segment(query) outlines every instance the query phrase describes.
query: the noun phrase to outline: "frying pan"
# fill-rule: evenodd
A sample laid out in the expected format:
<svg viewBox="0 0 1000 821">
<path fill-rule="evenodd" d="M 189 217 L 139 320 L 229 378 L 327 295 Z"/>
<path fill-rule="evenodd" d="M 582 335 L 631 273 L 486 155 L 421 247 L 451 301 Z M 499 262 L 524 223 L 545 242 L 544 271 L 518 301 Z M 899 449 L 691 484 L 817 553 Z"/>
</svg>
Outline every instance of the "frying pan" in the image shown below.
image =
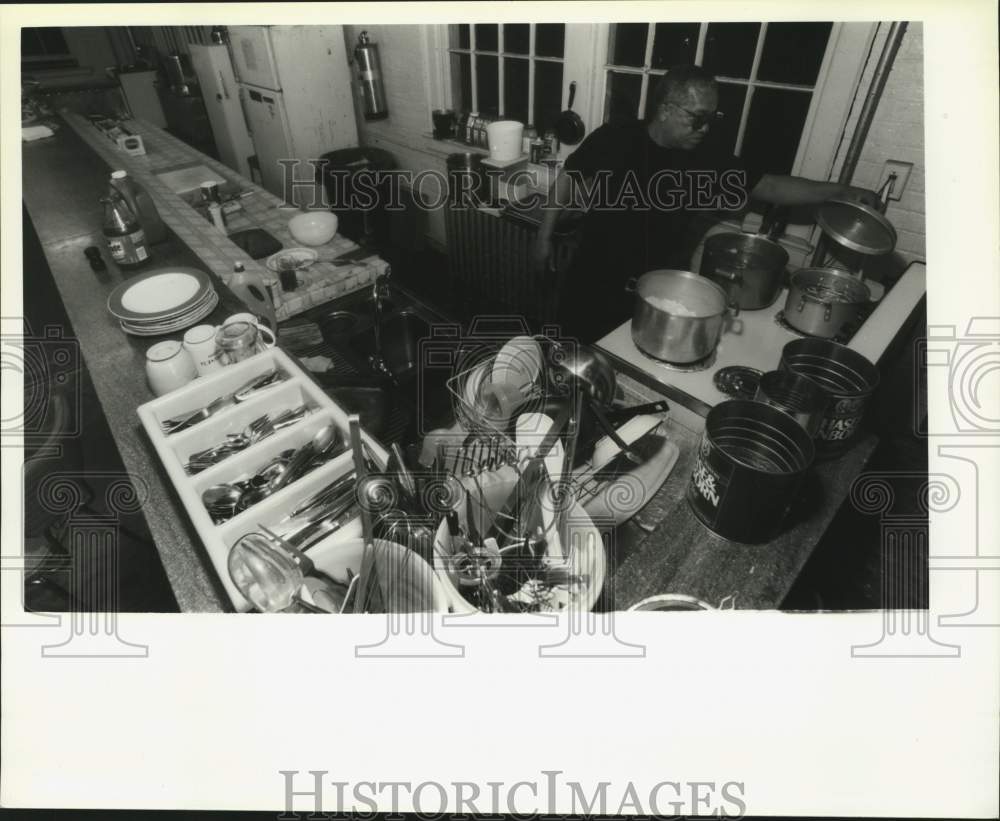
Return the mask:
<svg viewBox="0 0 1000 821">
<path fill-rule="evenodd" d="M 576 112 L 572 111 L 576 90 L 576 81 L 571 81 L 569 89 L 568 109 L 559 114 L 555 126 L 555 134 L 561 145 L 576 145 L 583 139 L 586 129 L 582 120 Z"/>
</svg>

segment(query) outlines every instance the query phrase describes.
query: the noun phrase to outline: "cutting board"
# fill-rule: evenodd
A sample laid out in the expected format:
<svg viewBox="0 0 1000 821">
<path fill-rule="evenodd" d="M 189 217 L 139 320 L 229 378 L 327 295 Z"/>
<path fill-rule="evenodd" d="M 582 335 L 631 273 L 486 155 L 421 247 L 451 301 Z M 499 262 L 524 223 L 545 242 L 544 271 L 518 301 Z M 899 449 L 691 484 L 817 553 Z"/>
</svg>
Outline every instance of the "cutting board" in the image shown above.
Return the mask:
<svg viewBox="0 0 1000 821">
<path fill-rule="evenodd" d="M 217 173 L 202 165 L 199 165 L 157 174 L 160 180 L 175 193 L 184 194 L 198 189 L 203 182 L 214 182 L 222 184 L 227 181 Z"/>
<path fill-rule="evenodd" d="M 650 447 L 641 449 L 645 458 L 641 464 L 619 472 L 600 471 L 595 475 L 604 478 L 595 495 L 583 503 L 584 509 L 599 526 L 611 525 L 617 526 L 628 520 L 643 508 L 663 485 L 675 465 L 679 455 L 679 449 L 676 444 L 661 434 L 650 434 L 646 439 Z"/>
</svg>

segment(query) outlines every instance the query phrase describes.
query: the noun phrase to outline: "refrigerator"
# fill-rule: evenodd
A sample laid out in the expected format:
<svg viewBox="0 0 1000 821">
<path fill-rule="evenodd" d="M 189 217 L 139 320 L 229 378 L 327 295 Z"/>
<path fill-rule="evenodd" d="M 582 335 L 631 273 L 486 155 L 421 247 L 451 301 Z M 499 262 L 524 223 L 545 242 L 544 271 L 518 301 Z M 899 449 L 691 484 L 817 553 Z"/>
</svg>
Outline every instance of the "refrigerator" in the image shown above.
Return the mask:
<svg viewBox="0 0 1000 821">
<path fill-rule="evenodd" d="M 240 89 L 240 96 L 254 146 L 263 187 L 284 198 L 284 169 L 279 161 L 319 159 L 326 152 L 359 145 L 350 72 L 343 26 L 230 26 L 228 30 L 231 54 Z M 313 166 L 301 164 L 293 171 L 297 180 L 313 179 Z M 311 195 L 301 189 L 293 199 L 297 205 L 307 202 Z"/>
<path fill-rule="evenodd" d="M 192 66 L 198 78 L 219 158 L 224 164 L 248 178 L 253 178 L 250 161 L 255 152 L 239 98 L 238 88 L 228 49 L 225 45 L 202 45 L 190 44 L 189 49 Z"/>
</svg>

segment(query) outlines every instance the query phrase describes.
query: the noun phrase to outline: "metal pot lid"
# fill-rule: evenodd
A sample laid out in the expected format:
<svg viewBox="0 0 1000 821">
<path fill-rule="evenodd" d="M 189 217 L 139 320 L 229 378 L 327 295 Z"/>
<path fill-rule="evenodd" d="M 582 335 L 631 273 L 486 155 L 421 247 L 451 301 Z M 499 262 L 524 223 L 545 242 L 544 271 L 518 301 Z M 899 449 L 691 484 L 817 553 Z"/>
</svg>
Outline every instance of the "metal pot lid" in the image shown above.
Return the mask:
<svg viewBox="0 0 1000 821">
<path fill-rule="evenodd" d="M 753 399 L 756 393 L 762 371 L 746 366 L 727 366 L 718 370 L 714 376 L 714 384 L 719 391 L 731 397 L 745 399 Z"/>
<path fill-rule="evenodd" d="M 858 253 L 869 255 L 882 255 L 891 252 L 895 245 L 897 237 L 894 227 L 883 215 L 874 209 L 861 203 L 837 199 L 827 201 L 820 206 L 817 213 L 817 222 L 826 234 L 843 246 Z"/>
</svg>

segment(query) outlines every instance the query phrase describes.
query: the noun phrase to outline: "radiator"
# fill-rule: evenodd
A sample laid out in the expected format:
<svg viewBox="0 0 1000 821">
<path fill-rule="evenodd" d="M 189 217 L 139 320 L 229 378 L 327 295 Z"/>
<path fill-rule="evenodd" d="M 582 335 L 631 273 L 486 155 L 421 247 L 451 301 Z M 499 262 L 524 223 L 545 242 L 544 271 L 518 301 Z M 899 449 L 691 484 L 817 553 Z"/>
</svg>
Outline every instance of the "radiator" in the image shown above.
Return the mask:
<svg viewBox="0 0 1000 821">
<path fill-rule="evenodd" d="M 533 325 L 557 320 L 563 276 L 571 258 L 573 244 L 566 238 L 556 240 L 556 271 L 542 275 L 532 271 L 531 252 L 536 230 L 532 223 L 494 215 L 490 212 L 472 208 L 449 208 L 446 212 L 446 225 L 451 287 L 470 309 L 477 312 L 513 315 L 522 315 Z"/>
</svg>

